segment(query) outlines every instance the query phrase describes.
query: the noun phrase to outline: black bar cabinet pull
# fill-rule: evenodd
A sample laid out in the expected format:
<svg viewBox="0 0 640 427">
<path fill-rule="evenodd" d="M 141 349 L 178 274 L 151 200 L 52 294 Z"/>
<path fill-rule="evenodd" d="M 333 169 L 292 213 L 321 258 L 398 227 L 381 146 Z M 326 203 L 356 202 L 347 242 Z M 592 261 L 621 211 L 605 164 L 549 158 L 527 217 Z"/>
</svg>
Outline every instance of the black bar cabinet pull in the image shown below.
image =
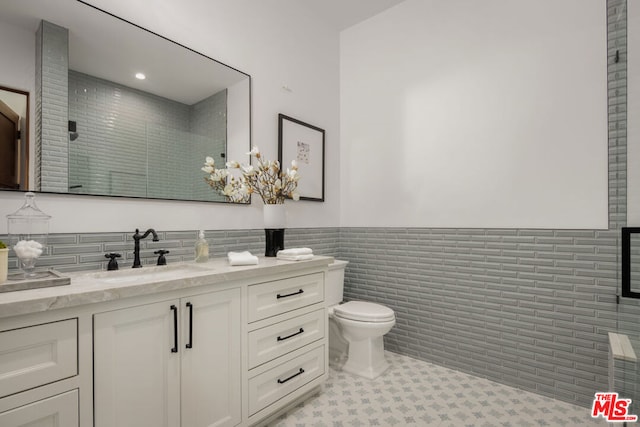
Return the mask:
<svg viewBox="0 0 640 427">
<path fill-rule="evenodd" d="M 191 349 L 192 347 L 192 342 L 193 322 L 193 306 L 190 302 L 186 302 L 186 306 L 189 310 L 189 341 L 186 345 L 186 348 Z"/>
<path fill-rule="evenodd" d="M 300 289 L 296 292 L 295 292 L 288 294 L 280 295 L 282 294 L 277 294 L 277 299 L 293 296 L 301 294 L 304 292 L 302 289 Z"/>
<path fill-rule="evenodd" d="M 177 353 L 178 351 L 178 311 L 176 306 L 172 304 L 170 308 L 173 312 L 174 322 L 174 346 L 171 350 L 172 353 Z"/>
<path fill-rule="evenodd" d="M 298 372 L 287 378 L 283 380 L 279 379 L 276 381 L 280 384 L 283 384 L 292 379 L 300 375 L 305 372 L 303 368 L 300 368 Z"/>
<path fill-rule="evenodd" d="M 300 334 L 304 333 L 304 329 L 300 327 L 299 331 L 287 336 L 283 337 L 278 336 L 277 339 L 277 341 L 281 341 L 289 339 Z"/>
</svg>

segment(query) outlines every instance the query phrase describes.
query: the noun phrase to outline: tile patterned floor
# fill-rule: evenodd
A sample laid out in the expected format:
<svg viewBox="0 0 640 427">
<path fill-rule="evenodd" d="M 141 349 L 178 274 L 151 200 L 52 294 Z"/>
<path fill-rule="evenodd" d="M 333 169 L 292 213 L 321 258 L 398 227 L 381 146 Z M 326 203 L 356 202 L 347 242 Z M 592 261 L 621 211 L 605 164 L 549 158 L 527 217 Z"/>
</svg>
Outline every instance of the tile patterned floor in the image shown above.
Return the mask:
<svg viewBox="0 0 640 427">
<path fill-rule="evenodd" d="M 374 380 L 368 380 L 330 368 L 329 378 L 322 390 L 298 405 L 271 423 L 271 427 L 354 427 L 375 426 L 390 427 L 413 426 L 499 427 L 582 426 L 604 426 L 608 424 L 601 419 L 591 419 L 590 410 L 528 392 L 393 353 L 386 352 L 391 367 L 382 375 Z"/>
</svg>

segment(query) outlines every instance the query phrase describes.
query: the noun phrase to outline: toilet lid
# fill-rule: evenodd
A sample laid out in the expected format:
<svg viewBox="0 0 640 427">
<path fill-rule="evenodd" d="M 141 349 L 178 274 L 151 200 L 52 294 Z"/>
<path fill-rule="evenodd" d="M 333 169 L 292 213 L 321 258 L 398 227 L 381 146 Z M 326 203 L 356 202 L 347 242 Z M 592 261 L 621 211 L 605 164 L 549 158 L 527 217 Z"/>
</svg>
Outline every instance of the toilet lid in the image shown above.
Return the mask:
<svg viewBox="0 0 640 427">
<path fill-rule="evenodd" d="M 334 314 L 338 317 L 350 320 L 372 322 L 383 322 L 390 321 L 395 319 L 395 315 L 393 310 L 385 306 L 375 303 L 360 301 L 350 301 L 334 307 Z"/>
</svg>

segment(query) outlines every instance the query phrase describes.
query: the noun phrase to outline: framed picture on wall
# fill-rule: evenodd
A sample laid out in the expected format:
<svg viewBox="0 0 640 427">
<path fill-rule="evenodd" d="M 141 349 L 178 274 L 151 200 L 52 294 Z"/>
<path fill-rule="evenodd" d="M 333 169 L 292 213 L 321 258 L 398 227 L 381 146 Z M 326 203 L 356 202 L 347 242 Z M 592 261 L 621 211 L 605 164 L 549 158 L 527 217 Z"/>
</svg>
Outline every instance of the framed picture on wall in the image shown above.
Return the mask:
<svg viewBox="0 0 640 427">
<path fill-rule="evenodd" d="M 300 178 L 297 189 L 301 200 L 324 201 L 324 193 L 325 131 L 317 127 L 279 113 L 279 140 L 278 159 L 284 170 L 293 159 L 297 161 Z"/>
</svg>

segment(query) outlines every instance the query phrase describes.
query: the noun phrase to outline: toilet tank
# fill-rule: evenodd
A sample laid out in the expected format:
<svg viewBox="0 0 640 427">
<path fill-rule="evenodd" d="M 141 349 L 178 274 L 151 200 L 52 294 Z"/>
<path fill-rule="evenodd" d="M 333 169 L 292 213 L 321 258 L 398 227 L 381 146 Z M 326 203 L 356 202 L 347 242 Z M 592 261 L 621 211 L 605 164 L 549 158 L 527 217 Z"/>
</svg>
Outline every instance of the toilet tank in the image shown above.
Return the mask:
<svg viewBox="0 0 640 427">
<path fill-rule="evenodd" d="M 328 266 L 328 273 L 325 285 L 325 299 L 327 307 L 329 307 L 340 303 L 343 299 L 344 280 L 345 268 L 349 261 L 338 260 L 334 260 L 334 262 Z"/>
</svg>

